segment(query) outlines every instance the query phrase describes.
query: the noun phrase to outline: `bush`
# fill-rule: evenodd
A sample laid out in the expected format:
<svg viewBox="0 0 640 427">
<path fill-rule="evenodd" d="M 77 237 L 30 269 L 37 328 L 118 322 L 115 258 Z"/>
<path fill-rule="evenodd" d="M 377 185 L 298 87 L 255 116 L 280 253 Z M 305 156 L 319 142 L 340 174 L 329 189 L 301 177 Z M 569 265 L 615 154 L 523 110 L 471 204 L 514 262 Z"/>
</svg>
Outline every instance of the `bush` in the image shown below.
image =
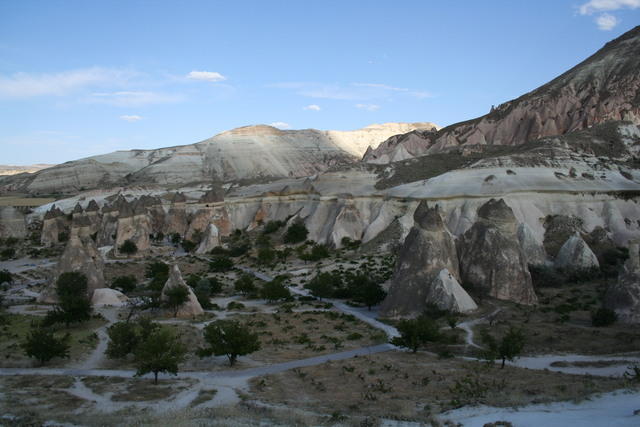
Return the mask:
<svg viewBox="0 0 640 427">
<path fill-rule="evenodd" d="M 240 293 L 246 295 L 255 293 L 256 287 L 253 281 L 253 277 L 248 274 L 243 274 L 240 278 L 235 281 L 234 286 L 235 290 Z"/>
<path fill-rule="evenodd" d="M 181 245 L 185 252 L 192 252 L 196 249 L 197 245 L 197 243 L 193 241 L 185 239 L 183 241 L 182 239 Z"/>
<path fill-rule="evenodd" d="M 145 277 L 152 279 L 148 287 L 153 290 L 157 291 L 161 290 L 168 279 L 169 275 L 169 265 L 163 262 L 157 261 L 148 264 L 145 268 Z"/>
<path fill-rule="evenodd" d="M 268 221 L 265 225 L 263 231 L 264 234 L 270 234 L 276 231 L 281 228 L 285 225 L 285 221 L 276 220 L 278 221 Z"/>
<path fill-rule="evenodd" d="M 128 293 L 132 291 L 136 288 L 137 284 L 137 280 L 135 276 L 131 275 L 125 275 L 123 276 L 118 276 L 112 280 L 111 288 L 118 289 L 124 293 Z"/>
<path fill-rule="evenodd" d="M 341 282 L 339 275 L 328 272 L 318 273 L 305 287 L 305 288 L 309 289 L 312 295 L 320 299 L 334 297 L 335 290 L 340 286 Z"/>
<path fill-rule="evenodd" d="M 216 256 L 210 261 L 209 266 L 210 271 L 215 272 L 225 272 L 233 268 L 234 264 L 230 258 L 226 256 Z"/>
<path fill-rule="evenodd" d="M 172 287 L 164 293 L 164 297 L 166 298 L 165 305 L 173 311 L 173 316 L 176 317 L 179 310 L 189 299 L 189 291 L 187 287 L 181 285 Z"/>
<path fill-rule="evenodd" d="M 302 242 L 305 241 L 308 235 L 308 230 L 304 224 L 301 220 L 297 220 L 289 226 L 285 233 L 283 240 L 284 242 L 289 244 Z"/>
<path fill-rule="evenodd" d="M 14 248 L 10 247 L 9 248 L 5 248 L 1 251 L 0 252 L 0 260 L 9 260 L 13 258 L 15 256 L 16 252 Z"/>
<path fill-rule="evenodd" d="M 173 245 L 177 245 L 181 243 L 182 237 L 179 233 L 174 233 L 170 234 L 170 240 Z"/>
<path fill-rule="evenodd" d="M 259 264 L 266 265 L 272 265 L 276 258 L 276 252 L 272 249 L 268 247 L 263 247 L 258 250 L 257 259 Z"/>
<path fill-rule="evenodd" d="M 408 348 L 414 353 L 422 346 L 430 342 L 438 342 L 441 336 L 438 324 L 432 319 L 426 316 L 422 315 L 417 318 L 401 320 L 397 325 L 397 329 L 401 336 L 392 339 L 391 344 L 398 346 Z"/>
<path fill-rule="evenodd" d="M 554 268 L 541 265 L 529 265 L 529 270 L 531 274 L 532 282 L 534 288 L 539 288 L 552 287 L 556 288 L 564 285 L 566 280 L 564 276 Z"/>
<path fill-rule="evenodd" d="M 62 231 L 57 234 L 58 242 L 63 243 L 68 241 L 69 237 L 69 233 L 64 231 Z"/>
<path fill-rule="evenodd" d="M 8 270 L 4 269 L 2 270 L 0 270 L 0 284 L 5 283 L 12 283 L 13 281 L 13 276 Z"/>
<path fill-rule="evenodd" d="M 617 314 L 613 310 L 606 308 L 602 307 L 592 314 L 591 321 L 592 319 L 592 326 L 597 327 L 605 327 L 611 325 L 617 321 Z"/>
<path fill-rule="evenodd" d="M 345 249 L 354 250 L 358 248 L 361 244 L 361 240 L 353 240 L 346 236 L 341 239 L 341 244 Z"/>
<path fill-rule="evenodd" d="M 120 252 L 126 255 L 132 255 L 136 253 L 137 253 L 138 249 L 136 244 L 131 240 L 127 239 L 123 243 L 119 248 Z"/>
<path fill-rule="evenodd" d="M 260 292 L 261 297 L 266 300 L 270 302 L 279 301 L 277 300 L 287 299 L 291 297 L 289 289 L 279 280 L 274 280 L 264 284 Z"/>
</svg>

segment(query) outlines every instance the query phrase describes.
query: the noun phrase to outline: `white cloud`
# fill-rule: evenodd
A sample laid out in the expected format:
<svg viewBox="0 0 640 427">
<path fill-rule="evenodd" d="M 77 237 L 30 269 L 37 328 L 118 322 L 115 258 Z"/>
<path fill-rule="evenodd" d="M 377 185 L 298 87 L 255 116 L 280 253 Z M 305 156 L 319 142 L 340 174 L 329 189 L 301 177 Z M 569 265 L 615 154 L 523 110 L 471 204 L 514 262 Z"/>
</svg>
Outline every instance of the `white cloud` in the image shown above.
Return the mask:
<svg viewBox="0 0 640 427">
<path fill-rule="evenodd" d="M 118 91 L 120 92 L 94 93 L 87 100 L 87 102 L 94 103 L 111 105 L 119 107 L 136 107 L 153 104 L 160 104 L 178 102 L 182 100 L 183 96 L 144 91 Z"/>
<path fill-rule="evenodd" d="M 192 71 L 187 74 L 187 78 L 193 80 L 212 82 L 218 82 L 226 80 L 227 78 L 221 74 L 217 72 L 203 71 Z"/>
<path fill-rule="evenodd" d="M 21 98 L 39 96 L 64 96 L 84 88 L 108 85 L 122 85 L 137 74 L 131 71 L 96 67 L 84 69 L 80 69 L 54 73 L 27 73 L 21 72 L 6 76 L 0 75 L 0 97 Z"/>
<path fill-rule="evenodd" d="M 380 106 L 375 104 L 356 104 L 356 108 L 362 109 L 367 111 L 371 111 L 372 112 L 377 110 L 380 109 Z"/>
<path fill-rule="evenodd" d="M 138 115 L 122 115 L 118 117 L 124 121 L 131 122 L 135 122 L 139 121 L 143 119 L 144 118 Z"/>
<path fill-rule="evenodd" d="M 585 15 L 590 15 L 594 13 L 606 11 L 612 11 L 621 9 L 626 8 L 633 9 L 640 8 L 640 0 L 591 0 L 579 6 L 579 10 L 580 14 Z"/>
<path fill-rule="evenodd" d="M 278 121 L 276 122 L 270 123 L 270 126 L 275 127 L 281 129 L 291 129 L 291 125 L 285 122 Z"/>
<path fill-rule="evenodd" d="M 321 109 L 321 107 L 315 104 L 310 104 L 312 105 L 308 105 L 302 108 L 305 110 L 318 111 L 322 110 Z"/>
<path fill-rule="evenodd" d="M 595 21 L 599 29 L 603 31 L 610 31 L 619 23 L 618 19 L 614 16 L 608 13 L 604 13 L 597 17 Z"/>
</svg>

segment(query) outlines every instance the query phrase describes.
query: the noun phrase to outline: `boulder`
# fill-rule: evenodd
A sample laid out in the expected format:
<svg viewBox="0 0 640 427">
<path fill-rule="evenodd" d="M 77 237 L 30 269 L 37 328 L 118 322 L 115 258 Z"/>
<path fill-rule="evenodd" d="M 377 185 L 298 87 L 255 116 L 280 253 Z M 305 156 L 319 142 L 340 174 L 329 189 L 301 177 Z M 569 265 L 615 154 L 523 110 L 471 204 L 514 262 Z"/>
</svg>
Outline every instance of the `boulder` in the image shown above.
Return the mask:
<svg viewBox="0 0 640 427">
<path fill-rule="evenodd" d="M 636 240 L 629 243 L 629 258 L 624 265 L 617 282 L 609 286 L 605 294 L 603 303 L 604 307 L 614 310 L 618 317 L 618 321 L 625 323 L 631 323 L 636 324 L 640 323 L 640 256 L 639 251 L 640 245 L 640 241 Z"/>
<path fill-rule="evenodd" d="M 196 254 L 204 254 L 210 252 L 214 248 L 220 246 L 220 238 L 218 230 L 214 223 L 210 223 L 207 227 L 205 231 L 202 239 L 196 251 Z"/>
<path fill-rule="evenodd" d="M 477 309 L 477 305 L 455 278 L 447 269 L 443 269 L 431 283 L 428 289 L 427 299 L 427 304 L 432 304 L 442 310 L 446 310 L 459 313 L 465 313 L 473 311 Z"/>
<path fill-rule="evenodd" d="M 444 224 L 438 204 L 431 209 L 424 200 L 419 205 L 414 213 L 414 225 L 405 240 L 400 250 L 397 264 L 391 282 L 388 295 L 381 305 L 381 315 L 388 317 L 413 317 L 421 314 L 432 303 L 439 304 L 432 299 L 442 293 L 432 293 L 431 288 L 442 270 L 446 270 L 456 281 L 459 274 L 458 259 L 454 240 Z"/>
<path fill-rule="evenodd" d="M 178 309 L 177 317 L 184 318 L 190 318 L 204 313 L 204 312 L 193 291 L 185 282 L 182 277 L 180 270 L 177 264 L 172 264 L 169 277 L 162 290 L 161 301 L 167 301 L 168 297 L 166 296 L 166 292 L 173 287 L 182 286 L 186 287 L 188 291 L 188 300 Z"/>
<path fill-rule="evenodd" d="M 596 256 L 584 240 L 577 233 L 572 236 L 562 245 L 554 262 L 556 268 L 580 270 L 600 267 Z"/>
<path fill-rule="evenodd" d="M 497 200 L 491 199 L 478 209 L 478 220 L 460 238 L 458 242 L 458 254 L 460 265 L 460 274 L 464 283 L 468 283 L 482 293 L 494 298 L 511 301 L 522 304 L 535 304 L 537 301 L 527 264 L 527 259 L 522 249 L 516 233 L 517 222 L 512 210 L 502 199 Z"/>
<path fill-rule="evenodd" d="M 91 302 L 94 307 L 103 306 L 113 306 L 118 307 L 126 305 L 128 301 L 128 297 L 121 292 L 117 290 L 109 288 L 100 288 L 95 290 L 92 297 Z"/>
</svg>

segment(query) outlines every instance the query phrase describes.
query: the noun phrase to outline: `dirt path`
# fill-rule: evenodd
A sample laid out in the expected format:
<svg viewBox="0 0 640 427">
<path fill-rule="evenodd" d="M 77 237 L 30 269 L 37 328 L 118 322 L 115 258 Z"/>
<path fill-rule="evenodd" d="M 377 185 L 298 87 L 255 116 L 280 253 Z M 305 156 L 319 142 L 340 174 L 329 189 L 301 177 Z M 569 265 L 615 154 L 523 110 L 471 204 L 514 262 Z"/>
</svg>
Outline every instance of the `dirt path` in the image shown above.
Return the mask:
<svg viewBox="0 0 640 427">
<path fill-rule="evenodd" d="M 114 323 L 118 321 L 118 315 L 121 309 L 114 307 L 103 307 L 95 309 L 95 311 L 100 313 L 107 320 L 107 324 L 104 325 L 96 330 L 99 341 L 96 347 L 87 359 L 86 359 L 76 366 L 80 369 L 97 369 L 105 358 L 105 353 L 108 346 L 108 339 L 107 329 Z"/>
</svg>

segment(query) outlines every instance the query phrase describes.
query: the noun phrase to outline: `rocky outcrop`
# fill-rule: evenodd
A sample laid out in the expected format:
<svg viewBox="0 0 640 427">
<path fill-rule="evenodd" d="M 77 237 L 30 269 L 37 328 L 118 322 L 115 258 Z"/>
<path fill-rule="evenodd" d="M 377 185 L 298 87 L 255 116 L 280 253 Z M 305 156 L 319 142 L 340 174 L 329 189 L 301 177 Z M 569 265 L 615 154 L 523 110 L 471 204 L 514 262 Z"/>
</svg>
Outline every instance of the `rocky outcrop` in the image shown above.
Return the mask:
<svg viewBox="0 0 640 427">
<path fill-rule="evenodd" d="M 347 197 L 335 220 L 330 238 L 332 243 L 336 248 L 340 248 L 342 245 L 342 239 L 346 237 L 354 241 L 357 240 L 361 240 L 365 229 L 366 225 L 361 215 L 354 202 L 352 197 Z"/>
<path fill-rule="evenodd" d="M 12 237 L 19 238 L 24 238 L 27 234 L 27 227 L 25 215 L 17 209 L 11 206 L 0 206 L 0 238 Z"/>
<path fill-rule="evenodd" d="M 462 235 L 458 242 L 458 254 L 462 281 L 480 292 L 494 298 L 511 301 L 522 304 L 535 304 L 537 300 L 533 287 L 525 256 L 516 235 L 517 222 L 512 210 L 502 199 L 497 200 L 491 199 L 480 207 L 477 213 L 478 219 L 472 227 Z"/>
<path fill-rule="evenodd" d="M 596 256 L 584 240 L 577 234 L 575 234 L 568 239 L 561 248 L 554 262 L 556 268 L 575 270 L 580 270 L 594 268 L 599 268 L 599 263 Z"/>
<path fill-rule="evenodd" d="M 169 277 L 162 290 L 161 299 L 163 301 L 167 301 L 168 297 L 166 295 L 167 292 L 174 287 L 182 286 L 188 290 L 188 299 L 178 310 L 176 317 L 185 318 L 191 318 L 195 316 L 203 314 L 204 312 L 193 291 L 185 282 L 182 277 L 180 270 L 177 264 L 172 264 Z"/>
<path fill-rule="evenodd" d="M 50 283 L 41 294 L 39 298 L 41 302 L 53 303 L 57 301 L 57 297 L 55 287 L 56 281 L 61 274 L 67 272 L 79 272 L 83 274 L 87 277 L 87 289 L 88 297 L 91 298 L 95 289 L 105 288 L 104 275 L 104 262 L 94 242 L 91 238 L 80 238 L 77 234 L 72 233 L 63 253 L 59 259 L 52 279 Z"/>
<path fill-rule="evenodd" d="M 103 306 L 109 306 L 120 307 L 126 305 L 129 299 L 128 297 L 121 292 L 115 289 L 107 288 L 101 288 L 95 290 L 91 299 L 91 302 L 94 307 Z"/>
<path fill-rule="evenodd" d="M 546 263 L 547 259 L 543 244 L 537 240 L 533 232 L 527 224 L 522 223 L 518 225 L 517 232 L 517 237 L 528 265 L 542 265 Z"/>
<path fill-rule="evenodd" d="M 625 323 L 632 323 L 636 324 L 640 323 L 640 255 L 639 253 L 640 243 L 639 239 L 629 243 L 629 258 L 623 267 L 617 282 L 609 286 L 605 294 L 603 303 L 604 307 L 614 310 L 618 316 L 618 320 Z"/>
<path fill-rule="evenodd" d="M 426 300 L 428 304 L 432 304 L 440 309 L 457 313 L 465 313 L 473 311 L 477 309 L 477 305 L 455 278 L 447 269 L 443 269 L 429 285 Z"/>
<path fill-rule="evenodd" d="M 423 201 L 419 205 L 414 213 L 414 220 L 415 224 L 406 238 L 400 251 L 388 295 L 381 305 L 380 312 L 382 316 L 391 317 L 411 317 L 419 315 L 431 304 L 444 304 L 444 302 L 434 301 L 433 297 L 442 295 L 440 291 L 433 293 L 431 288 L 442 270 L 447 270 L 456 280 L 459 275 L 458 259 L 454 239 L 445 226 L 438 206 L 431 208 Z"/>
<path fill-rule="evenodd" d="M 495 107 L 485 116 L 452 125 L 435 132 L 418 132 L 391 138 L 380 145 L 377 149 L 369 151 L 363 159 L 367 162 L 381 164 L 444 151 L 451 147 L 462 145 L 519 145 L 538 138 L 555 135 L 560 135 L 579 129 L 584 129 L 605 121 L 626 120 L 640 125 L 640 76 L 637 72 L 640 67 L 640 25 L 607 44 L 592 56 L 547 84 L 518 98 Z"/>
<path fill-rule="evenodd" d="M 68 239 L 70 231 L 70 222 L 66 215 L 54 204 L 44 216 L 42 225 L 41 242 L 44 245 L 54 245 L 60 242 L 59 238 L 65 233 Z"/>
<path fill-rule="evenodd" d="M 173 197 L 166 219 L 165 227 L 166 235 L 176 233 L 184 237 L 186 234 L 188 227 L 188 221 L 186 209 L 186 196 L 181 193 L 176 193 Z"/>
<path fill-rule="evenodd" d="M 217 228 L 214 223 L 209 223 L 204 233 L 201 241 L 196 251 L 196 254 L 205 254 L 209 252 L 214 248 L 220 246 L 220 236 Z"/>
</svg>

